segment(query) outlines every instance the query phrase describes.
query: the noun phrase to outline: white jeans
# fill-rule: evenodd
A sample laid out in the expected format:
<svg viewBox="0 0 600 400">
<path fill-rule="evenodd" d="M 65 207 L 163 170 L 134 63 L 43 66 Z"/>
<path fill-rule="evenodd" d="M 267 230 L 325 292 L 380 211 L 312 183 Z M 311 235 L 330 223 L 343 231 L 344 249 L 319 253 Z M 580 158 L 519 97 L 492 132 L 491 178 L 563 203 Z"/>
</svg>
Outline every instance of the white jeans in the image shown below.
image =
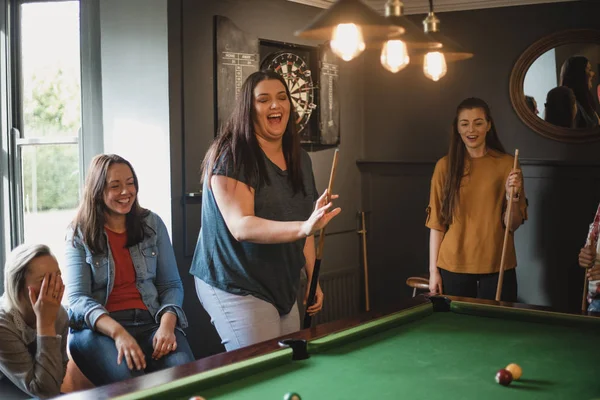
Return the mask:
<svg viewBox="0 0 600 400">
<path fill-rule="evenodd" d="M 296 303 L 288 314 L 280 316 L 277 310 L 272 304 L 250 295 L 244 296 L 229 293 L 209 285 L 199 278 L 194 277 L 197 295 L 201 303 L 211 318 L 211 322 L 215 327 L 227 351 L 233 350 L 298 331 L 300 327 L 300 318 L 297 304 Z"/>
</svg>

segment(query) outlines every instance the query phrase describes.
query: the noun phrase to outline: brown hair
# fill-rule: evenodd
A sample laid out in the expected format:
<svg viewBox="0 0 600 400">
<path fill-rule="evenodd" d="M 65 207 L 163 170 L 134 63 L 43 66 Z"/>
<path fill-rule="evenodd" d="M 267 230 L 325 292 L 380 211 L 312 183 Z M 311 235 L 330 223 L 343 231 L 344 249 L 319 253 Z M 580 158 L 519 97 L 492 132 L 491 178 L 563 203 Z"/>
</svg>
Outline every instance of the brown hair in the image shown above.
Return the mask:
<svg viewBox="0 0 600 400">
<path fill-rule="evenodd" d="M 265 163 L 254 129 L 255 110 L 254 103 L 254 90 L 260 81 L 269 80 L 279 80 L 285 88 L 287 98 L 290 103 L 290 116 L 282 140 L 282 147 L 288 171 L 288 177 L 294 192 L 302 191 L 306 193 L 303 183 L 300 160 L 300 143 L 295 124 L 295 113 L 288 86 L 280 75 L 272 71 L 266 70 L 252 73 L 243 84 L 232 115 L 210 147 L 202 163 L 202 175 L 209 187 L 214 168 L 223 160 L 227 160 L 226 165 L 231 163 L 233 170 L 232 176 L 237 176 L 243 168 L 245 181 L 254 183 L 258 187 L 264 183 L 269 184 Z"/>
<path fill-rule="evenodd" d="M 79 230 L 81 238 L 93 254 L 100 254 L 106 252 L 106 239 L 104 235 L 105 213 L 107 209 L 103 198 L 109 167 L 114 164 L 125 164 L 131 169 L 137 194 L 140 190 L 137 176 L 131 164 L 123 158 L 114 154 L 103 154 L 95 156 L 92 160 L 87 174 L 83 192 L 83 197 L 72 225 L 75 231 L 73 238 L 73 246 Z M 137 195 L 130 211 L 126 216 L 127 242 L 126 246 L 130 247 L 139 243 L 147 236 L 147 226 L 143 220 L 150 211 L 140 207 Z"/>
<path fill-rule="evenodd" d="M 458 119 L 459 115 L 463 110 L 480 108 L 484 111 L 487 123 L 488 122 L 492 125 L 486 136 L 486 147 L 500 152 L 505 153 L 504 147 L 499 140 L 489 106 L 486 102 L 478 98 L 467 98 L 461 102 L 457 108 L 451 132 L 450 143 L 448 154 L 448 172 L 445 178 L 443 193 L 443 198 L 440 218 L 444 225 L 449 226 L 452 222 L 457 210 L 456 210 L 459 199 L 459 192 L 461 181 L 465 171 L 465 161 L 466 149 L 458 131 Z"/>
<path fill-rule="evenodd" d="M 593 114 L 595 110 L 593 97 L 588 85 L 588 78 L 585 71 L 589 60 L 583 56 L 571 56 L 562 64 L 560 75 L 560 86 L 566 86 L 572 89 L 573 92 L 577 101 L 589 114 Z"/>
</svg>

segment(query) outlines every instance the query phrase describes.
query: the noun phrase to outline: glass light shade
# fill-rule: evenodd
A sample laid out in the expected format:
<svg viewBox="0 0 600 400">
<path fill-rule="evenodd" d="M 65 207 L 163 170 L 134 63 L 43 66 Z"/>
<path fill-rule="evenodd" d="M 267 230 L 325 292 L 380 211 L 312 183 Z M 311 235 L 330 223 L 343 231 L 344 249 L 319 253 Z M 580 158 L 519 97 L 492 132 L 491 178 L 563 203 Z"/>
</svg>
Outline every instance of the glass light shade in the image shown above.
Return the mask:
<svg viewBox="0 0 600 400">
<path fill-rule="evenodd" d="M 364 51 L 365 47 L 365 43 L 363 38 L 362 29 L 358 26 L 352 23 L 346 24 L 339 24 L 334 30 L 332 39 L 330 43 L 331 48 L 334 53 L 345 61 L 349 61 L 356 57 Z"/>
<path fill-rule="evenodd" d="M 409 63 L 410 59 L 408 55 L 406 44 L 401 40 L 388 40 L 383 46 L 380 59 L 382 64 L 385 68 L 393 73 L 396 73 L 406 67 Z"/>
<path fill-rule="evenodd" d="M 437 81 L 447 74 L 447 66 L 444 54 L 436 51 L 437 52 L 430 52 L 425 55 L 424 60 L 423 68 L 425 76 L 434 81 Z"/>
</svg>

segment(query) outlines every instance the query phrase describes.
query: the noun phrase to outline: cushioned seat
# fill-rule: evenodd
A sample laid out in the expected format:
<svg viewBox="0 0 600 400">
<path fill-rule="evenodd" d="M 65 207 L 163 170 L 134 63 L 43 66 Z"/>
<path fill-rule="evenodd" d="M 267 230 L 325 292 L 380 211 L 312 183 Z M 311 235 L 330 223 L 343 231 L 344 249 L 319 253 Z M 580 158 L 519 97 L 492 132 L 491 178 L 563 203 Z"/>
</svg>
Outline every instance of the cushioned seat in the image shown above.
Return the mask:
<svg viewBox="0 0 600 400">
<path fill-rule="evenodd" d="M 413 297 L 415 297 L 417 293 L 417 290 L 424 290 L 429 291 L 429 282 L 428 278 L 422 277 L 410 277 L 405 281 L 408 286 L 413 288 Z"/>
</svg>

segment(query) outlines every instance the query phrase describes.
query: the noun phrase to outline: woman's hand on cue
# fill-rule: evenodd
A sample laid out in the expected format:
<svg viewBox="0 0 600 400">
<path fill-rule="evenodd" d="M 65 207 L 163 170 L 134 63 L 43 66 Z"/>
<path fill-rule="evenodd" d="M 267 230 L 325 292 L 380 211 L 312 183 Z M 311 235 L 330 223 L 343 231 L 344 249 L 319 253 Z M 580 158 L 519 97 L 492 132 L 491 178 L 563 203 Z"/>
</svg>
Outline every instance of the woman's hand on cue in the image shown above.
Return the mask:
<svg viewBox="0 0 600 400">
<path fill-rule="evenodd" d="M 505 185 L 505 189 L 508 196 L 512 187 L 514 191 L 513 193 L 517 198 L 520 193 L 522 186 L 522 173 L 520 169 L 512 169 L 506 181 Z"/>
<path fill-rule="evenodd" d="M 596 252 L 592 247 L 588 246 L 586 246 L 580 250 L 579 257 L 579 265 L 584 268 L 589 268 L 594 266 L 596 259 Z"/>
<path fill-rule="evenodd" d="M 313 316 L 321 310 L 323 306 L 324 295 L 321 289 L 320 284 L 317 284 L 315 295 L 314 303 L 305 310 L 311 316 Z M 307 285 L 304 298 L 304 305 L 308 304 L 307 303 L 310 289 L 310 285 Z"/>
<path fill-rule="evenodd" d="M 327 202 L 327 189 L 325 192 L 320 196 L 315 205 L 315 209 L 309 219 L 304 222 L 302 226 L 302 232 L 307 237 L 322 229 L 336 216 L 341 212 L 341 208 L 336 208 L 330 211 L 328 211 L 332 206 L 332 201 Z M 336 194 L 329 196 L 331 201 L 340 197 Z"/>
</svg>

